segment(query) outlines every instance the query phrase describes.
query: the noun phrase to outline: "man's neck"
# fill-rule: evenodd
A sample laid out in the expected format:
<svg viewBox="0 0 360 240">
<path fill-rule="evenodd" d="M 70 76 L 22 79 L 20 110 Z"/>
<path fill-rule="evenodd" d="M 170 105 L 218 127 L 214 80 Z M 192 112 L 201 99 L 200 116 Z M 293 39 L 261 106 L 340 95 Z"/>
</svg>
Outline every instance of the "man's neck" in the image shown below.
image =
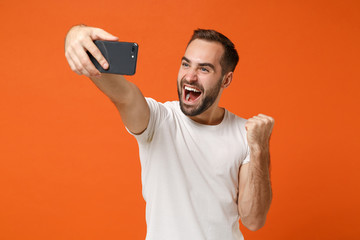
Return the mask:
<svg viewBox="0 0 360 240">
<path fill-rule="evenodd" d="M 198 123 L 206 125 L 217 125 L 221 123 L 224 117 L 225 111 L 225 109 L 220 107 L 216 106 L 216 108 L 212 109 L 211 108 L 207 109 L 207 110 L 199 115 L 193 116 L 189 116 L 189 118 Z"/>
</svg>

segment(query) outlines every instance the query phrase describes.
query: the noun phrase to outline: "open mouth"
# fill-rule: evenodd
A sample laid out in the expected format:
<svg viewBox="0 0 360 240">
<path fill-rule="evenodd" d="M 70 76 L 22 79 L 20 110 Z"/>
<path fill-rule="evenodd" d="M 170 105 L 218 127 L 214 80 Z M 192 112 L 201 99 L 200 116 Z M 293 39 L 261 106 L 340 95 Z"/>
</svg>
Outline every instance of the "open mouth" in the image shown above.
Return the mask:
<svg viewBox="0 0 360 240">
<path fill-rule="evenodd" d="M 200 94 L 201 96 L 201 91 L 198 89 L 194 87 L 190 86 L 184 86 L 184 97 L 185 101 L 190 103 L 195 102 L 198 98 L 199 100 Z"/>
</svg>

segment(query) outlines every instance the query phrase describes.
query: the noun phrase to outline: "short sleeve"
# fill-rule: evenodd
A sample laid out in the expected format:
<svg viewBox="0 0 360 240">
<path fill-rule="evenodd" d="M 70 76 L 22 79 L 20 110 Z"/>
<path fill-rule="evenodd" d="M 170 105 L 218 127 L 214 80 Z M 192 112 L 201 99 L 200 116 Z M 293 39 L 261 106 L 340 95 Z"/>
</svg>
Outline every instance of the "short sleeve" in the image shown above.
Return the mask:
<svg viewBox="0 0 360 240">
<path fill-rule="evenodd" d="M 250 150 L 247 140 L 247 131 L 245 127 L 246 121 L 248 120 L 244 119 L 241 119 L 241 129 L 242 135 L 246 150 L 246 154 L 244 159 L 241 164 L 246 164 L 250 162 Z"/>
<path fill-rule="evenodd" d="M 168 115 L 168 111 L 166 107 L 162 104 L 151 98 L 145 98 L 149 107 L 150 111 L 150 117 L 148 125 L 144 132 L 140 134 L 135 134 L 130 131 L 126 128 L 128 132 L 136 138 L 139 143 L 142 143 L 151 142 L 154 134 L 159 125 L 160 125 L 167 116 Z"/>
<path fill-rule="evenodd" d="M 245 164 L 249 163 L 250 161 L 250 150 L 248 146 L 247 145 L 247 150 L 245 159 L 242 161 L 242 165 Z"/>
</svg>

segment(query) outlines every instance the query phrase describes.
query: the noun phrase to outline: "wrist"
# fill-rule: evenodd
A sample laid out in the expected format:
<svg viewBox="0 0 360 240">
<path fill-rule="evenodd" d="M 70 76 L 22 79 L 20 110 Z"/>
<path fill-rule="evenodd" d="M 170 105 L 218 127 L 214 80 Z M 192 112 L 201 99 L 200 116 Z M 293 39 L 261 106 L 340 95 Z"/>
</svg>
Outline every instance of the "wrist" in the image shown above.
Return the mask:
<svg viewBox="0 0 360 240">
<path fill-rule="evenodd" d="M 253 145 L 249 145 L 250 151 L 251 153 L 256 154 L 262 155 L 263 154 L 268 154 L 269 152 L 269 144 L 251 144 Z"/>
<path fill-rule="evenodd" d="M 250 159 L 251 157 L 250 163 L 258 168 L 262 168 L 266 166 L 266 168 L 267 170 L 270 166 L 270 157 L 269 146 L 259 145 L 252 145 L 254 146 L 249 146 L 250 150 Z M 266 174 L 268 174 L 268 171 L 266 171 Z"/>
</svg>

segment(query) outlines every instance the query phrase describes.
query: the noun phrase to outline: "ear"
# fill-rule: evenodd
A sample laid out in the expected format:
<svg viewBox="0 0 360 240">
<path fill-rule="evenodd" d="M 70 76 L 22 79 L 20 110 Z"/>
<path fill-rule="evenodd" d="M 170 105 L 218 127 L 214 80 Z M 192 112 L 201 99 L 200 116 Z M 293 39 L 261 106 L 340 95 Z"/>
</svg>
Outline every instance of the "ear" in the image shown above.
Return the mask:
<svg viewBox="0 0 360 240">
<path fill-rule="evenodd" d="M 227 88 L 230 84 L 232 81 L 233 76 L 233 72 L 228 72 L 228 73 L 224 75 L 222 86 L 223 88 Z"/>
</svg>

